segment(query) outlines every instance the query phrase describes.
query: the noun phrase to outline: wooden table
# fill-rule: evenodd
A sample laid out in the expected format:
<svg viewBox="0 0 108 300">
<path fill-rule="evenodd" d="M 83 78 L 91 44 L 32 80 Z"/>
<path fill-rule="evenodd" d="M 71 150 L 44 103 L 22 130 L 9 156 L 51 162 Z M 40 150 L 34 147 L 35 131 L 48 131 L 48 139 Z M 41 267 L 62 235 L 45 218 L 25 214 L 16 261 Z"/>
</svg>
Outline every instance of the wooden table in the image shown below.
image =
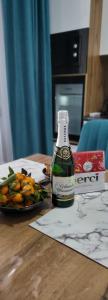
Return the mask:
<svg viewBox="0 0 108 300">
<path fill-rule="evenodd" d="M 108 269 L 94 262 L 73 250 L 65 246 L 34 229 L 33 229 L 27 225 L 45 213 L 51 205 L 51 199 L 46 208 L 39 209 L 26 215 L 18 216 L 6 216 L 0 213 L 0 300 L 36 300 L 34 299 L 43 300 L 108 300 Z M 50 164 L 51 158 L 44 155 L 36 155 L 28 158 L 36 161 Z"/>
</svg>

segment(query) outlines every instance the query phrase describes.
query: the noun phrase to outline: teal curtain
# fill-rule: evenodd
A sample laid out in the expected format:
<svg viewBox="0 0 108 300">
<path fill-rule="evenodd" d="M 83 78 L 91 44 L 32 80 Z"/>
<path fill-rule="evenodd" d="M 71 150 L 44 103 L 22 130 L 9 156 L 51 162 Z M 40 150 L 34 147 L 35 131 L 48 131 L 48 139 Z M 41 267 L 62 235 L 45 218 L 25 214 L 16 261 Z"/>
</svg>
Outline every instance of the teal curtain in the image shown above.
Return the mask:
<svg viewBox="0 0 108 300">
<path fill-rule="evenodd" d="M 51 67 L 50 44 L 49 21 L 49 15 L 48 0 L 2 0 L 2 6 L 4 25 L 4 31 L 6 55 L 7 74 L 8 84 L 8 88 L 12 133 L 13 141 L 14 159 L 26 156 L 35 153 L 39 153 L 52 154 L 52 146 L 53 142 L 52 135 L 52 106 L 51 83 Z"/>
</svg>

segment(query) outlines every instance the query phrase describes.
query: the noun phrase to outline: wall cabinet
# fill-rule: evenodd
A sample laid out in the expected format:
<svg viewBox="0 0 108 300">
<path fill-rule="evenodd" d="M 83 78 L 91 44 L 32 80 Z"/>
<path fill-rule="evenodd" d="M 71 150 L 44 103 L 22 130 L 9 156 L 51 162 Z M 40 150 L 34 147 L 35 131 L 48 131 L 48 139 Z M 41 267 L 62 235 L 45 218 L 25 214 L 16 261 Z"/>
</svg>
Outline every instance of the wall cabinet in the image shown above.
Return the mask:
<svg viewBox="0 0 108 300">
<path fill-rule="evenodd" d="M 85 82 L 84 103 L 84 116 L 89 114 L 91 112 L 101 111 L 104 99 L 103 77 L 102 66 L 100 59 L 100 37 L 101 29 L 102 7 L 102 2 L 106 2 L 108 7 L 108 0 L 53 0 L 49 0 L 50 12 L 50 31 L 51 35 L 53 34 L 75 30 L 85 28 L 89 28 L 88 33 L 87 61 L 85 77 L 86 78 Z M 78 75 L 79 70 L 74 72 Z M 106 12 L 108 11 L 106 8 Z"/>
<path fill-rule="evenodd" d="M 81 73 L 85 74 L 87 69 L 87 60 L 88 40 L 88 36 L 89 32 L 88 28 L 82 28 L 84 29 L 74 30 L 70 31 L 61 33 L 51 34 L 51 47 L 52 73 L 53 75 L 62 74 L 81 74 Z"/>
<path fill-rule="evenodd" d="M 90 19 L 90 4 L 91 0 L 49 0 L 50 16 L 50 32 L 51 34 L 61 32 L 69 31 L 78 29 L 85 28 L 89 27 Z"/>
</svg>

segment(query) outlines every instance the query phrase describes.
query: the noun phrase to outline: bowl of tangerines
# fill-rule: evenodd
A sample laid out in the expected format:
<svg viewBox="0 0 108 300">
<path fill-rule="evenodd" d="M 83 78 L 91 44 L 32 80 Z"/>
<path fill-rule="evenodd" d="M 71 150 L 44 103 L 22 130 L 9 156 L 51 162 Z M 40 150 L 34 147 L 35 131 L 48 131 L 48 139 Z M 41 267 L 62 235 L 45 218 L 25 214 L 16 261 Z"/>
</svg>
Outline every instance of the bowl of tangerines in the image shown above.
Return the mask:
<svg viewBox="0 0 108 300">
<path fill-rule="evenodd" d="M 7 177 L 3 177 L 0 181 L 0 210 L 5 211 L 22 211 L 31 210 L 38 206 L 48 195 L 48 190 L 44 187 L 43 182 L 40 182 L 36 183 L 34 178 L 31 175 L 31 173 L 28 173 L 25 169 L 21 169 L 21 172 L 17 172 L 15 173 L 13 169 L 9 166 L 9 172 Z"/>
</svg>

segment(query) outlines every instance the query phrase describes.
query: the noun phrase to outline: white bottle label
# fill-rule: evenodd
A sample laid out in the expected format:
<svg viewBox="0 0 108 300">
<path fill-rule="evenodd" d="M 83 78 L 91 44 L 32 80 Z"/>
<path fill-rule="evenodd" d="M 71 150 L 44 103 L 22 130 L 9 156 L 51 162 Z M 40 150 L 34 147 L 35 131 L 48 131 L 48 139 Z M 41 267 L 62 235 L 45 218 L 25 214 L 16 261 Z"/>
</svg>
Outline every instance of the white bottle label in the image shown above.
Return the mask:
<svg viewBox="0 0 108 300">
<path fill-rule="evenodd" d="M 53 193 L 56 195 L 64 196 L 68 195 L 72 195 L 74 192 L 75 182 L 75 178 L 73 174 L 72 176 L 68 177 L 59 177 L 53 176 L 52 186 L 53 190 Z"/>
<path fill-rule="evenodd" d="M 67 123 L 63 120 L 61 120 L 58 124 L 58 135 L 56 145 L 58 147 L 66 146 L 69 147 L 69 143 L 68 132 L 68 123 Z"/>
</svg>

